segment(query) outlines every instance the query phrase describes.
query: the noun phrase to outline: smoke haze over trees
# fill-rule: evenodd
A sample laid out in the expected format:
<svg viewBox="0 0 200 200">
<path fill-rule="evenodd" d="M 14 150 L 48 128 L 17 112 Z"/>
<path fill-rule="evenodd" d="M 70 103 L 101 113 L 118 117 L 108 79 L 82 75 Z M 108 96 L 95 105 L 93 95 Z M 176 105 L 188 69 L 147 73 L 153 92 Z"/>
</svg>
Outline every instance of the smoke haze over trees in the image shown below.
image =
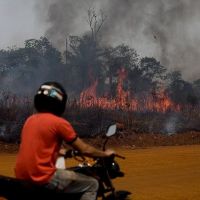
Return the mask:
<svg viewBox="0 0 200 200">
<path fill-rule="evenodd" d="M 140 58 L 135 50 L 126 45 L 122 44 L 115 47 L 109 46 L 102 46 L 98 39 L 94 38 L 92 32 L 88 32 L 82 36 L 71 36 L 68 41 L 69 49 L 65 52 L 66 58 L 66 63 L 62 58 L 62 53 L 57 50 L 45 37 L 41 37 L 40 40 L 32 39 L 26 40 L 24 48 L 5 50 L 0 50 L 0 63 L 1 91 L 11 92 L 17 95 L 32 95 L 40 84 L 45 81 L 52 80 L 58 81 L 62 83 L 72 97 L 79 98 L 80 93 L 92 85 L 97 81 L 98 85 L 97 90 L 97 96 L 102 96 L 106 95 L 109 99 L 115 97 L 118 77 L 121 70 L 124 70 L 125 75 L 123 83 L 123 91 L 130 91 L 130 97 L 133 96 L 141 97 L 145 94 L 153 95 L 160 87 L 164 87 L 172 100 L 178 104 L 190 104 L 195 105 L 199 103 L 200 95 L 199 79 L 191 83 L 183 80 L 180 71 L 176 71 L 170 72 L 154 58 L 146 57 Z"/>
<path fill-rule="evenodd" d="M 31 95 L 41 82 L 48 80 L 57 80 L 64 84 L 69 92 L 75 97 L 79 96 L 81 92 L 96 82 L 98 95 L 102 96 L 107 95 L 111 97 L 115 95 L 117 84 L 117 79 L 121 69 L 125 70 L 125 79 L 123 82 L 123 89 L 130 92 L 130 95 L 143 96 L 146 94 L 152 94 L 163 86 L 174 102 L 186 104 L 188 103 L 197 104 L 199 100 L 199 79 L 194 79 L 194 83 L 186 81 L 183 77 L 184 73 L 180 70 L 169 70 L 169 65 L 172 60 L 177 57 L 176 66 L 189 63 L 192 69 L 198 65 L 193 63 L 198 59 L 194 59 L 192 63 L 189 55 L 193 52 L 194 48 L 188 49 L 183 48 L 184 53 L 175 53 L 173 45 L 177 47 L 176 43 L 180 41 L 182 34 L 178 39 L 169 34 L 169 31 L 175 31 L 177 24 L 181 23 L 185 25 L 182 20 L 190 20 L 192 15 L 189 11 L 198 4 L 189 4 L 185 1 L 159 1 L 153 0 L 148 3 L 144 0 L 140 1 L 120 1 L 116 0 L 108 1 L 97 1 L 94 3 L 96 7 L 103 10 L 97 10 L 89 6 L 93 4 L 88 0 L 81 4 L 81 1 L 72 2 L 71 0 L 66 1 L 62 0 L 60 1 L 53 0 L 49 1 L 42 1 L 37 4 L 38 13 L 40 13 L 39 18 L 48 21 L 49 27 L 46 31 L 46 36 L 39 39 L 29 39 L 25 41 L 25 46 L 21 48 L 14 47 L 7 50 L 1 50 L 0 54 L 1 80 L 1 88 L 15 93 Z M 130 44 L 126 44 L 127 40 L 118 40 L 114 46 L 113 38 L 116 33 L 126 33 L 133 31 L 132 39 L 140 35 L 153 39 L 154 44 L 158 45 L 159 54 L 159 58 L 143 56 L 137 52 L 136 48 Z M 78 36 L 70 34 L 74 32 L 83 32 Z M 80 23 L 82 17 L 86 25 Z M 177 56 L 187 55 L 179 59 Z M 188 41 L 184 38 L 185 46 Z M 192 46 L 191 41 L 188 45 Z M 44 14 L 41 10 L 45 10 Z M 181 20 L 178 16 L 182 16 Z"/>
<path fill-rule="evenodd" d="M 155 103 L 157 98 L 157 93 L 163 88 L 165 94 L 177 105 L 186 106 L 189 115 L 182 113 L 170 113 L 154 115 L 151 121 L 146 113 L 127 113 L 123 116 L 119 108 L 112 116 L 122 119 L 131 128 L 136 126 L 139 119 L 142 129 L 147 132 L 160 131 L 175 132 L 182 129 L 175 124 L 179 123 L 187 128 L 199 127 L 198 113 L 193 111 L 199 109 L 200 97 L 199 50 L 198 46 L 199 42 L 198 36 L 200 28 L 196 24 L 199 14 L 200 3 L 192 1 L 180 0 L 173 1 L 145 0 L 138 1 L 134 0 L 109 0 L 95 1 L 87 0 L 83 2 L 79 0 L 75 1 L 69 0 L 40 0 L 36 5 L 38 16 L 42 23 L 48 23 L 44 36 L 38 39 L 28 38 L 24 41 L 24 47 L 12 47 L 0 50 L 0 98 L 1 120 L 7 116 L 6 120 L 19 121 L 30 114 L 32 107 L 27 108 L 23 107 L 26 103 L 23 98 L 20 105 L 20 95 L 32 96 L 41 83 L 51 80 L 61 82 L 69 94 L 70 100 L 80 100 L 81 93 L 89 88 L 98 97 L 112 99 L 119 95 L 117 89 L 127 94 L 127 100 L 137 99 L 141 106 L 149 95 Z M 84 109 L 82 113 L 77 109 L 75 113 L 72 108 L 71 117 L 72 121 L 88 121 L 84 124 L 91 124 L 95 120 L 103 124 L 104 117 L 102 109 L 97 115 L 97 110 L 92 110 L 91 114 L 94 119 L 89 118 L 90 111 Z M 6 132 L 1 130 L 5 123 L 0 121 L 0 134 Z M 145 118 L 148 123 L 144 124 L 141 118 Z M 121 80 L 122 88 L 117 87 Z M 91 86 L 96 85 L 95 91 Z M 136 115 L 138 120 L 134 121 Z M 157 123 L 160 119 L 162 123 Z"/>
<path fill-rule="evenodd" d="M 64 36 L 76 27 L 74 22 L 82 11 L 77 9 L 80 5 L 78 1 L 74 3 L 70 1 L 52 1 L 48 6 L 48 19 L 51 25 L 46 34 L 59 49 L 59 50 L 45 37 L 41 37 L 39 40 L 35 39 L 27 39 L 23 48 L 12 48 L 0 51 L 1 83 L 1 88 L 15 93 L 31 95 L 42 82 L 50 80 L 58 81 L 64 84 L 70 94 L 74 97 L 78 97 L 82 91 L 86 89 L 97 81 L 98 87 L 97 95 L 106 95 L 110 98 L 116 95 L 117 80 L 120 70 L 125 70 L 126 75 L 123 85 L 124 90 L 130 91 L 130 95 L 139 96 L 146 94 L 153 94 L 161 85 L 165 87 L 168 93 L 174 102 L 186 104 L 188 103 L 197 104 L 199 100 L 199 81 L 198 79 L 193 83 L 183 80 L 181 72 L 177 70 L 170 72 L 167 67 L 153 57 L 141 57 L 133 47 L 122 43 L 116 46 L 111 45 L 109 41 L 112 41 L 109 24 L 115 27 L 121 24 L 118 14 L 127 10 L 127 15 L 131 15 L 130 8 L 136 9 L 143 2 L 131 2 L 127 1 L 120 7 L 120 2 L 116 1 L 118 12 L 109 12 L 108 18 L 102 10 L 98 12 L 93 8 L 88 8 L 85 20 L 89 28 L 82 35 L 78 36 L 73 35 L 66 37 Z M 160 61 L 168 60 L 167 48 L 161 45 L 163 54 Z M 166 4 L 157 2 L 161 10 L 166 8 Z M 107 9 L 109 10 L 112 3 L 109 4 L 104 1 Z M 133 20 L 134 26 L 139 31 L 139 25 Z M 168 45 L 167 37 L 162 37 L 167 39 L 163 45 Z M 181 8 L 184 8 L 185 3 L 180 3 Z M 62 46 L 65 46 L 65 51 L 61 52 Z M 146 6 L 140 8 L 145 12 Z M 154 35 L 154 39 L 158 39 L 158 35 Z M 168 10 L 174 11 L 170 6 Z M 156 1 L 150 2 L 154 5 Z M 90 2 L 88 1 L 86 5 L 88 6 Z"/>
<path fill-rule="evenodd" d="M 166 10 L 173 13 L 173 9 L 180 7 L 184 9 L 185 2 L 174 3 L 173 5 L 156 1 L 152 1 L 146 5 L 144 0 L 139 2 L 135 1 L 126 1 L 121 5 L 119 0 L 101 3 L 97 6 L 105 6 L 105 10 L 109 11 L 109 18 L 103 10 L 97 11 L 93 8 L 87 8 L 84 20 L 87 24 L 87 30 L 79 36 L 73 35 L 68 36 L 71 30 L 76 29 L 76 20 L 78 20 L 84 10 L 91 2 L 88 0 L 82 8 L 80 2 L 62 1 L 57 2 L 52 0 L 47 3 L 39 4 L 48 7 L 48 20 L 51 25 L 46 32 L 47 37 L 42 37 L 39 39 L 26 39 L 24 48 L 12 48 L 0 51 L 1 83 L 1 88 L 15 93 L 31 95 L 42 82 L 50 80 L 58 81 L 64 84 L 70 94 L 74 97 L 78 97 L 81 92 L 96 82 L 97 86 L 97 95 L 111 98 L 116 95 L 117 79 L 121 69 L 125 70 L 125 79 L 123 82 L 123 89 L 130 92 L 130 96 L 144 97 L 144 94 L 154 95 L 155 91 L 160 87 L 164 87 L 168 94 L 174 102 L 186 104 L 188 103 L 197 104 L 199 100 L 199 79 L 195 79 L 194 83 L 183 80 L 181 71 L 176 70 L 172 71 L 168 71 L 168 50 L 166 46 L 169 42 L 165 32 L 153 35 L 154 40 L 158 40 L 158 36 L 166 39 L 160 41 L 163 55 L 160 57 L 161 62 L 153 57 L 140 56 L 135 49 L 129 45 L 123 43 L 113 46 L 111 37 L 111 27 L 107 26 L 111 23 L 113 28 L 123 25 L 122 20 L 135 19 L 132 21 L 127 21 L 127 25 L 132 23 L 136 30 L 140 31 L 140 25 L 139 21 L 147 18 L 137 18 L 137 9 L 141 9 L 144 13 L 152 11 L 161 20 L 165 23 L 165 18 L 163 14 L 159 17 L 157 11 L 162 11 Z M 162 27 L 161 22 L 151 25 L 155 30 Z M 128 16 L 121 17 L 125 9 Z M 115 13 L 111 8 L 115 1 Z M 168 25 L 172 24 L 174 22 L 169 22 Z M 52 42 L 46 38 L 51 38 Z M 177 66 L 181 63 L 177 61 Z M 162 62 L 167 64 L 163 66 Z M 149 29 L 150 31 L 150 24 L 148 24 Z M 64 51 L 60 50 L 64 47 Z M 132 10 L 135 11 L 133 15 Z"/>
<path fill-rule="evenodd" d="M 194 80 L 199 78 L 200 74 L 199 67 L 200 41 L 199 37 L 200 31 L 199 21 L 200 13 L 199 14 L 200 5 L 200 1 L 176 0 L 100 0 L 87 0 L 83 1 L 79 0 L 74 1 L 70 0 L 53 0 L 49 1 L 43 0 L 38 3 L 37 10 L 41 20 L 48 22 L 49 27 L 46 31 L 46 35 L 53 43 L 58 48 L 65 49 L 65 38 L 70 35 L 80 35 L 88 30 L 88 25 L 86 21 L 88 7 L 94 7 L 97 11 L 102 10 L 107 17 L 104 25 L 101 30 L 102 42 L 114 46 L 124 43 L 135 49 L 139 55 L 153 57 L 160 61 L 162 65 L 166 66 L 169 69 L 176 69 L 181 71 L 185 80 Z"/>
</svg>

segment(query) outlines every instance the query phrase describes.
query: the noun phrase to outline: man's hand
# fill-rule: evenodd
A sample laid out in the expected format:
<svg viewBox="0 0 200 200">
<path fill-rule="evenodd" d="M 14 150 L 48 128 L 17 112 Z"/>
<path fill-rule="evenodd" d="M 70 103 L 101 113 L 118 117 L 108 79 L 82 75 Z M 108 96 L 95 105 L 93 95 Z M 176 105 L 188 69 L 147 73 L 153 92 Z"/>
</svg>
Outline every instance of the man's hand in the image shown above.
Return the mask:
<svg viewBox="0 0 200 200">
<path fill-rule="evenodd" d="M 63 148 L 62 147 L 59 151 L 59 155 L 62 156 L 64 156 L 66 154 L 67 150 Z"/>
<path fill-rule="evenodd" d="M 106 157 L 114 156 L 115 155 L 115 151 L 110 149 L 108 149 L 104 151 Z"/>
</svg>

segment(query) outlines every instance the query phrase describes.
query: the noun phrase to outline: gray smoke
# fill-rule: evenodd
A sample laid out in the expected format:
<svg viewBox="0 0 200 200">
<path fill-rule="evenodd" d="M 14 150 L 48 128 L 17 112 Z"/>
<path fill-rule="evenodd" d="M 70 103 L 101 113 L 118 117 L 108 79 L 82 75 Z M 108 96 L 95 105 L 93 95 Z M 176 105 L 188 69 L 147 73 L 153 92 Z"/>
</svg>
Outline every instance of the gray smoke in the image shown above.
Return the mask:
<svg viewBox="0 0 200 200">
<path fill-rule="evenodd" d="M 87 12 L 88 8 L 92 5 L 92 0 L 87 0 L 83 2 L 84 1 L 78 0 L 75 1 L 71 0 L 58 0 L 60 1 L 52 0 L 48 1 L 44 0 L 39 2 L 37 5 L 37 11 L 39 12 L 39 16 L 44 20 L 45 19 L 49 26 L 49 27 L 46 31 L 46 37 L 51 40 L 53 44 L 61 50 L 65 50 L 65 42 L 67 37 L 71 35 L 79 35 L 83 33 L 88 30 L 87 23 L 86 24 L 87 18 Z"/>
<path fill-rule="evenodd" d="M 200 14 L 200 1 L 192 0 L 92 0 L 75 0 L 54 0 L 48 1 L 44 0 L 39 3 L 41 9 L 37 9 L 40 11 L 40 16 L 43 16 L 48 23 L 49 27 L 46 32 L 46 36 L 58 47 L 64 51 L 65 45 L 65 38 L 70 35 L 79 35 L 90 29 L 87 23 L 87 12 L 88 8 L 94 7 L 98 12 L 101 8 L 107 17 L 107 18 L 101 31 L 105 44 L 117 45 L 123 43 L 127 44 L 136 49 L 141 56 L 152 56 L 159 60 L 164 65 L 170 69 L 178 69 L 182 71 L 184 78 L 191 80 L 199 78 L 200 76 L 199 64 L 200 60 L 200 36 L 200 26 L 199 22 Z M 47 9 L 46 15 L 44 15 L 44 10 Z"/>
<path fill-rule="evenodd" d="M 177 125 L 179 122 L 179 117 L 175 115 L 173 115 L 169 117 L 164 125 L 164 132 L 165 132 L 169 135 L 175 134 L 176 133 L 178 128 Z"/>
</svg>

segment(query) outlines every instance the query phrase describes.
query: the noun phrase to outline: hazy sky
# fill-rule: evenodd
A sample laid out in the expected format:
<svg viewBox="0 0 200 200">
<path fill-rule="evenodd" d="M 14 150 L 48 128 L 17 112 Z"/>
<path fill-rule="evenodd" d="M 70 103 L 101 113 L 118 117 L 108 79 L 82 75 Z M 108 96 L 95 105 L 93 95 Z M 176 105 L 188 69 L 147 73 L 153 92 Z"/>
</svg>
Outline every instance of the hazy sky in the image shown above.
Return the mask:
<svg viewBox="0 0 200 200">
<path fill-rule="evenodd" d="M 12 45 L 22 46 L 25 40 L 27 39 L 41 37 L 39 36 L 44 35 L 45 30 L 45 26 L 44 24 L 40 24 L 35 11 L 35 1 L 33 0 L 0 0 L 0 25 L 1 29 L 0 34 L 0 49 L 5 48 L 8 46 L 14 46 Z"/>
<path fill-rule="evenodd" d="M 136 49 L 140 56 L 145 56 L 154 57 L 164 65 L 170 69 L 178 69 L 182 71 L 184 78 L 191 80 L 200 78 L 200 11 L 200 1 L 196 0 L 0 0 L 0 49 L 15 45 L 22 46 L 25 40 L 32 38 L 39 39 L 40 36 L 46 36 L 52 41 L 55 46 L 61 49 L 65 46 L 65 37 L 69 35 L 81 34 L 89 28 L 86 20 L 88 7 L 95 7 L 97 10 L 102 9 L 107 16 L 106 22 L 102 30 L 104 41 L 107 44 L 115 45 L 125 43 Z"/>
</svg>

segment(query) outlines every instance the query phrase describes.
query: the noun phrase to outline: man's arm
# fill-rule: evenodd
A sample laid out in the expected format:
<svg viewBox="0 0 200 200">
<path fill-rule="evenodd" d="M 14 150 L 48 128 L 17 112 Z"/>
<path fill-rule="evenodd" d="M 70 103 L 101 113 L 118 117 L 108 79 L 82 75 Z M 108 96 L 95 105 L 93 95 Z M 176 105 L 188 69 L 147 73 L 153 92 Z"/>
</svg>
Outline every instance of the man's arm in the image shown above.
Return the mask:
<svg viewBox="0 0 200 200">
<path fill-rule="evenodd" d="M 99 150 L 92 146 L 86 143 L 81 139 L 79 137 L 70 145 L 76 150 L 77 150 L 84 155 L 90 157 L 108 157 L 116 153 L 112 150 L 108 149 L 105 151 L 103 151 Z"/>
</svg>

